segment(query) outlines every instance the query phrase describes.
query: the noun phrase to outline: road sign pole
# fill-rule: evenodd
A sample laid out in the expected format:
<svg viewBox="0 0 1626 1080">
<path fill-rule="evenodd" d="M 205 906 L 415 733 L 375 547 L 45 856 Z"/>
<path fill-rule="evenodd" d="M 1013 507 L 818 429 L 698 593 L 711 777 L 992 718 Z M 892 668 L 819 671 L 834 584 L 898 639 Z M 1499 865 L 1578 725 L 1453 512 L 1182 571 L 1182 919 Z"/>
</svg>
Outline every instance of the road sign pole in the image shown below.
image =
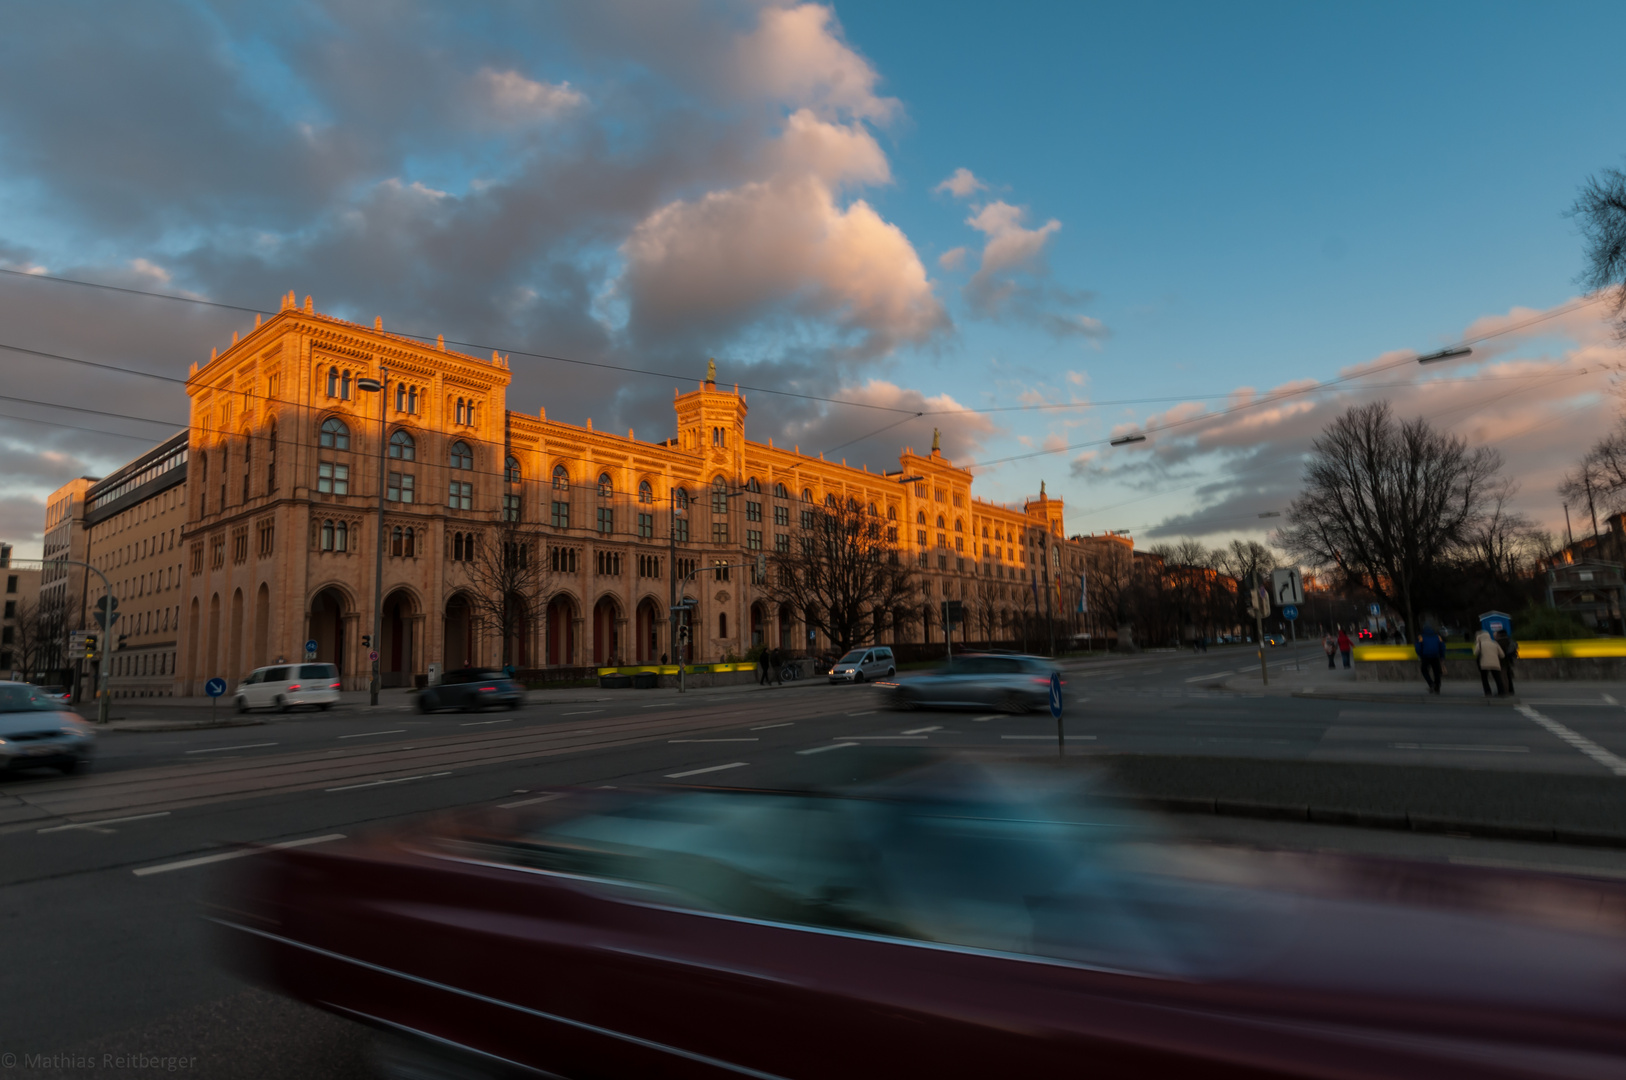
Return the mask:
<svg viewBox="0 0 1626 1080">
<path fill-rule="evenodd" d="M 1050 683 L 1050 708 L 1057 725 L 1058 751 L 1058 757 L 1064 757 L 1065 753 L 1063 718 L 1062 682 L 1060 671 L 1052 671 Z"/>
</svg>

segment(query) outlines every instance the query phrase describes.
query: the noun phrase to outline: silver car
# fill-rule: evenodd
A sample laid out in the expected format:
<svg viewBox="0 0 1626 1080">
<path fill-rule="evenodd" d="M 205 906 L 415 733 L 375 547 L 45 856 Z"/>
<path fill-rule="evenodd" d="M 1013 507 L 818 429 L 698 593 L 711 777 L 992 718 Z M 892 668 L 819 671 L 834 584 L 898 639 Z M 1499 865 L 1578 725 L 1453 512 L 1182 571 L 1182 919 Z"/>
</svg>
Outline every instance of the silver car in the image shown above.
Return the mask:
<svg viewBox="0 0 1626 1080">
<path fill-rule="evenodd" d="M 879 678 L 891 678 L 896 672 L 895 658 L 889 647 L 869 647 L 851 650 L 833 664 L 828 677 L 831 683 L 849 682 L 858 683 Z"/>
<path fill-rule="evenodd" d="M 1051 676 L 1057 669 L 1047 660 L 1038 657 L 1019 655 L 972 654 L 954 657 L 951 662 L 925 675 L 887 685 L 888 705 L 894 709 L 909 710 L 924 707 L 994 707 L 1010 713 L 1025 713 L 1035 708 L 1048 707 Z"/>
<path fill-rule="evenodd" d="M 75 771 L 88 761 L 94 749 L 95 731 L 92 725 L 57 704 L 35 687 L 20 683 L 0 683 L 0 772 L 49 766 L 67 774 Z"/>
</svg>

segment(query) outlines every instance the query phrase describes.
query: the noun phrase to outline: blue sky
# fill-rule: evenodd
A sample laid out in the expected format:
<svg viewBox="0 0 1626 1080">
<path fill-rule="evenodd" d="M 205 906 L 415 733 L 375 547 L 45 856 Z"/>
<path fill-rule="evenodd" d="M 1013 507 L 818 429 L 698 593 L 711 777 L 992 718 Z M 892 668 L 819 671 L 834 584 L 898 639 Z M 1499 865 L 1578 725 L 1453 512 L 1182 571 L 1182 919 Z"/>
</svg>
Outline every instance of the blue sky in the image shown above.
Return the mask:
<svg viewBox="0 0 1626 1080">
<path fill-rule="evenodd" d="M 268 21 L 260 8 L 227 4 L 107 5 L 95 20 L 47 6 L 22 13 L 0 47 L 0 266 L 265 306 L 290 287 L 335 314 L 481 343 L 696 375 L 714 354 L 725 379 L 847 399 L 853 407 L 755 395 L 753 427 L 882 469 L 940 425 L 955 460 L 980 463 L 1065 445 L 1075 448 L 985 469 L 978 490 L 1013 502 L 1047 484 L 1068 503 L 1070 531 L 1134 528 L 1139 541 L 1263 532 L 1258 514 L 1286 506 L 1313 434 L 1343 407 L 1379 396 L 1503 451 L 1526 513 L 1557 526 L 1556 477 L 1616 415 L 1606 369 L 1620 354 L 1598 304 L 1518 327 L 1576 298 L 1581 244 L 1564 211 L 1589 172 L 1622 162 L 1626 95 L 1611 64 L 1626 12 L 1609 5 L 1002 5 L 972 4 L 770 5 L 692 2 L 655 5 L 290 4 Z M 178 375 L 245 324 L 244 317 L 0 276 L 0 342 Z M 0 535 L 36 550 L 43 495 L 70 476 L 112 468 L 164 427 L 0 401 L 0 438 Z M 670 380 L 606 382 L 517 360 L 513 405 L 663 436 L 670 424 Z M 82 380 L 41 359 L 1 352 L 16 396 L 178 422 L 185 406 L 167 383 Z M 1483 332 L 1497 334 L 1448 371 L 1399 367 L 1226 417 L 1211 413 L 1254 394 L 1365 370 Z M 898 416 L 861 405 L 948 411 L 863 438 Z M 1080 403 L 1066 412 L 955 412 L 1041 401 Z M 1132 449 L 1082 445 L 1145 426 L 1153 437 Z"/>
</svg>

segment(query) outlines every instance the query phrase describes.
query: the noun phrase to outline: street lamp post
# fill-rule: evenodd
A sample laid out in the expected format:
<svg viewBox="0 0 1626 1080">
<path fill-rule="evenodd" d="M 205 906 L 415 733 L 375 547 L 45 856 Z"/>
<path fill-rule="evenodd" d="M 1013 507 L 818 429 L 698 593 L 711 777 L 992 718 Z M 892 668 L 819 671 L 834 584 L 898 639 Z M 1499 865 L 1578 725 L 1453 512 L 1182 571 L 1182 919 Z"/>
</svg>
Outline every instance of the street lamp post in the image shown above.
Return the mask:
<svg viewBox="0 0 1626 1080">
<path fill-rule="evenodd" d="M 380 403 L 379 479 L 377 493 L 377 520 L 374 576 L 372 629 L 369 648 L 370 680 L 370 705 L 377 706 L 380 688 L 380 662 L 373 658 L 380 652 L 382 619 L 381 606 L 382 572 L 385 543 L 385 500 L 388 462 L 387 433 L 387 368 L 380 367 L 380 379 L 361 378 L 356 381 L 359 390 L 379 393 Z"/>
</svg>

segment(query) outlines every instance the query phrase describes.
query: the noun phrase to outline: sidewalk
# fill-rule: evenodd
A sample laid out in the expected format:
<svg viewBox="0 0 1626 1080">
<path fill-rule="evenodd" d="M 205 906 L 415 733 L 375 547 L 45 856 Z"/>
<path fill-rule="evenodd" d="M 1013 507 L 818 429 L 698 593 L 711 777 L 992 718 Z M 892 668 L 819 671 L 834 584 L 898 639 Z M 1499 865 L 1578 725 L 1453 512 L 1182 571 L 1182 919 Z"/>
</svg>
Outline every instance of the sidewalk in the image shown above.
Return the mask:
<svg viewBox="0 0 1626 1080">
<path fill-rule="evenodd" d="M 1626 702 L 1626 686 L 1615 682 L 1558 680 L 1516 680 L 1517 695 L 1486 697 L 1479 680 L 1444 679 L 1440 694 L 1429 694 L 1419 670 L 1414 682 L 1356 681 L 1354 668 L 1327 668 L 1323 653 L 1302 658 L 1296 665 L 1292 659 L 1270 663 L 1268 686 L 1262 682 L 1256 659 L 1252 668 L 1206 685 L 1253 695 L 1316 698 L 1369 702 L 1465 705 L 1517 705 L 1526 700 L 1559 697 L 1601 701 L 1606 694 L 1614 694 Z"/>
</svg>

